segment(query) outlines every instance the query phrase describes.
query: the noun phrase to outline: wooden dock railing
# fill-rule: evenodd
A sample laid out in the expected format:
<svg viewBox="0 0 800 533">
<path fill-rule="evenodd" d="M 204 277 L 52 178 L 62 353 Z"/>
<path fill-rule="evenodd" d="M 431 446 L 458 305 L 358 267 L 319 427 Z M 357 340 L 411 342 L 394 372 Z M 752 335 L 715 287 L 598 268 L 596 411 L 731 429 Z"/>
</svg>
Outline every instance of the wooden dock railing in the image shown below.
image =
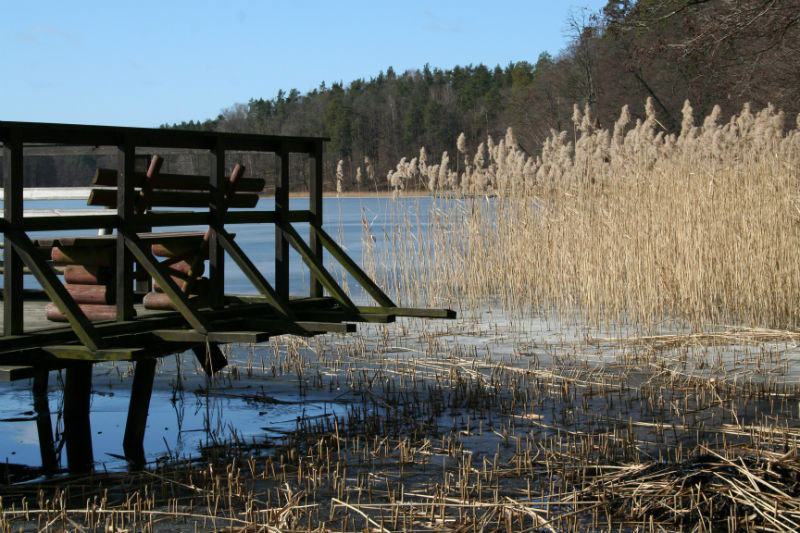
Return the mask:
<svg viewBox="0 0 800 533">
<path fill-rule="evenodd" d="M 123 446 L 127 458 L 139 465 L 145 460 L 142 444 L 157 357 L 194 348 L 206 371 L 212 374 L 226 363 L 216 344 L 230 342 L 260 342 L 276 334 L 312 335 L 330 331 L 353 331 L 355 322 L 391 322 L 397 316 L 455 318 L 451 309 L 400 308 L 322 228 L 323 138 L 274 136 L 173 130 L 10 122 L 0 122 L 0 140 L 3 146 L 3 214 L 0 226 L 3 236 L 3 334 L 0 338 L 0 380 L 33 377 L 37 410 L 48 404 L 39 397 L 46 393 L 49 370 L 66 368 L 64 412 L 69 469 L 76 472 L 92 469 L 89 409 L 92 365 L 107 360 L 136 361 L 128 419 Z M 42 146 L 112 147 L 117 153 L 117 169 L 98 173 L 95 192 L 107 199 L 99 203 L 113 207 L 101 213 L 49 213 L 24 210 L 24 199 L 36 197 L 22 187 L 25 149 L 41 150 Z M 30 232 L 57 232 L 104 229 L 104 238 L 75 237 L 68 242 L 110 246 L 113 269 L 114 319 L 92 321 L 58 277 L 58 272 L 43 250 L 66 245 L 64 238 L 31 237 Z M 153 253 L 153 245 L 163 244 L 169 237 L 157 230 L 175 226 L 196 226 L 204 230 L 201 262 L 209 265 L 206 297 L 193 299 L 178 286 L 164 264 Z M 278 161 L 274 210 L 228 209 L 239 205 L 227 182 L 228 154 L 250 152 L 274 154 Z M 138 154 L 176 149 L 201 150 L 208 154 L 209 165 L 206 176 L 159 176 L 163 206 L 192 207 L 196 209 L 165 212 L 141 209 L 143 198 L 155 204 L 155 196 L 134 164 Z M 272 225 L 275 239 L 274 288 L 225 227 L 248 223 Z M 32 274 L 70 327 L 56 326 L 26 329 L 24 319 L 31 292 L 22 290 L 24 274 Z M 289 210 L 290 153 L 310 157 L 313 171 L 309 184 L 309 209 Z M 357 306 L 322 263 L 324 249 L 374 298 L 376 306 Z M 175 311 L 136 314 L 134 306 L 140 304 L 142 272 L 159 286 Z M 311 273 L 310 292 L 304 297 L 289 296 L 290 248 L 295 248 Z M 225 255 L 239 267 L 258 292 L 257 296 L 225 295 Z M 52 436 L 47 444 L 48 426 L 39 428 L 43 467 L 53 470 Z M 307 240 L 292 226 L 296 223 L 308 223 L 310 228 Z M 190 183 L 190 194 L 176 183 Z M 49 415 L 38 417 L 47 426 Z M 170 195 L 170 187 L 182 192 Z"/>
</svg>

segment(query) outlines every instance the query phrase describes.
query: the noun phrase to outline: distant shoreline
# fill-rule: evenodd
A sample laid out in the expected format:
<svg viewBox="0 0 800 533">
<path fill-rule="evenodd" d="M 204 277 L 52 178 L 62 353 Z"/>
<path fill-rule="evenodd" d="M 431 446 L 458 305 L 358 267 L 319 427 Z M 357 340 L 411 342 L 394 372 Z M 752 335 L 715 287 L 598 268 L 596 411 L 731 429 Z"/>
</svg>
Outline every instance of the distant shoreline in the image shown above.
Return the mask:
<svg viewBox="0 0 800 533">
<path fill-rule="evenodd" d="M 323 191 L 323 198 L 365 198 L 388 197 L 393 197 L 392 191 L 346 191 L 338 194 L 334 191 Z M 400 196 L 405 197 L 421 197 L 430 195 L 429 191 L 423 190 L 407 190 L 401 192 Z M 289 194 L 291 198 L 307 198 L 310 192 L 297 191 L 293 191 Z M 262 193 L 258 195 L 263 198 L 273 198 L 275 193 Z"/>
</svg>

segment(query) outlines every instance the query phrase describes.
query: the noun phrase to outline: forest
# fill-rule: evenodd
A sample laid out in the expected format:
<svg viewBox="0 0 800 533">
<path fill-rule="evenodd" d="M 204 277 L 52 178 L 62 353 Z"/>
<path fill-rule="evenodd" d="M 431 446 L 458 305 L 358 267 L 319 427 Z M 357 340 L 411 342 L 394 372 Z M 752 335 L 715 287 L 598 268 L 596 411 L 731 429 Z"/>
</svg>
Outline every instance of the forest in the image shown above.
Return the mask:
<svg viewBox="0 0 800 533">
<path fill-rule="evenodd" d="M 643 103 L 649 96 L 655 104 L 659 127 L 667 134 L 679 131 L 684 100 L 690 100 L 698 116 L 708 115 L 715 104 L 721 105 L 723 121 L 749 102 L 755 111 L 771 105 L 793 117 L 800 111 L 800 0 L 744 0 L 736 2 L 721 0 L 611 1 L 600 11 L 574 10 L 565 23 L 569 44 L 555 56 L 543 51 L 537 58 L 497 66 L 467 65 L 445 70 L 426 64 L 399 74 L 390 66 L 372 78 L 325 84 L 304 94 L 293 88 L 271 97 L 255 96 L 246 103 L 235 103 L 212 118 L 161 125 L 166 128 L 330 137 L 326 155 L 326 190 L 335 190 L 338 170 L 340 190 L 388 191 L 387 175 L 403 157 L 413 158 L 422 147 L 438 159 L 443 152 L 456 153 L 456 140 L 462 132 L 469 150 L 488 135 L 501 138 L 510 126 L 520 147 L 526 152 L 540 146 L 552 131 L 570 130 L 574 104 L 590 107 L 600 126 L 612 123 L 624 105 L 629 105 L 634 120 L 645 117 Z M 36 158 L 29 159 L 25 183 L 30 186 L 85 184 L 92 172 L 93 158 Z M 299 190 L 306 188 L 307 168 L 298 163 L 291 188 Z M 275 169 L 267 162 L 251 162 L 252 172 L 272 173 Z M 60 183 L 49 183 L 52 175 L 60 176 Z"/>
</svg>

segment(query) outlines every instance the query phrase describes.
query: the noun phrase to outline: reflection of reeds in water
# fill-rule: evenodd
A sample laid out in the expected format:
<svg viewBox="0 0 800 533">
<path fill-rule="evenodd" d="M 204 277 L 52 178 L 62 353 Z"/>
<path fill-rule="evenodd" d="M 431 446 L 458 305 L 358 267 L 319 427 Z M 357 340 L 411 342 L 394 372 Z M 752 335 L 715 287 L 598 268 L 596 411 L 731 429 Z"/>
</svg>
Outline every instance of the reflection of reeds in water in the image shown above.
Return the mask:
<svg viewBox="0 0 800 533">
<path fill-rule="evenodd" d="M 553 133 L 535 160 L 525 155 L 510 135 L 498 144 L 481 145 L 475 158 L 465 157 L 466 168 L 459 177 L 448 180 L 462 198 L 438 200 L 430 211 L 431 228 L 417 231 L 415 212 L 398 213 L 398 224 L 392 237 L 396 287 L 402 299 L 423 304 L 456 299 L 472 305 L 497 297 L 508 309 L 578 309 L 587 321 L 630 321 L 645 326 L 664 319 L 676 319 L 695 328 L 711 323 L 736 323 L 794 328 L 800 319 L 797 296 L 800 292 L 800 263 L 793 258 L 800 247 L 800 129 L 784 130 L 784 115 L 768 108 L 754 115 L 747 107 L 727 123 L 719 124 L 717 110 L 696 128 L 687 103 L 681 135 L 663 135 L 649 103 L 645 120 L 629 127 L 627 109 L 613 129 L 596 129 L 590 115 L 576 112 L 575 134 Z"/>
</svg>

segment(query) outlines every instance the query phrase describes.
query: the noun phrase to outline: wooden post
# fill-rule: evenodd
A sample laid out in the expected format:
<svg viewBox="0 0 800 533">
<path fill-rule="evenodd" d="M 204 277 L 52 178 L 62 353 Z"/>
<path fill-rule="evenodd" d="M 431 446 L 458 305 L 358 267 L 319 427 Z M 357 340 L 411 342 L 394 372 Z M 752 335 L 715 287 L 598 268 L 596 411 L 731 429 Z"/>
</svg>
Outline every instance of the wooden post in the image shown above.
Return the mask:
<svg viewBox="0 0 800 533">
<path fill-rule="evenodd" d="M 136 362 L 128 413 L 123 443 L 124 456 L 137 467 L 142 467 L 146 464 L 143 444 L 155 373 L 156 363 L 155 358 L 146 358 Z"/>
<path fill-rule="evenodd" d="M 93 465 L 93 460 L 91 430 L 89 413 L 90 409 L 92 366 L 92 363 L 79 363 L 66 369 L 66 376 L 64 390 L 64 436 L 66 443 L 68 466 L 69 472 L 75 474 L 91 472 Z"/>
<path fill-rule="evenodd" d="M 314 172 L 309 183 L 309 206 L 312 216 L 311 224 L 321 229 L 323 222 L 323 145 L 323 141 L 316 141 L 313 154 L 311 156 L 314 167 Z M 309 245 L 312 252 L 319 261 L 323 265 L 323 247 L 317 236 L 317 232 L 310 228 Z M 312 272 L 310 278 L 310 297 L 323 297 L 323 286 L 318 276 Z"/>
<path fill-rule="evenodd" d="M 219 243 L 216 228 L 224 228 L 224 216 L 227 210 L 226 199 L 225 152 L 221 140 L 217 137 L 217 145 L 210 155 L 210 175 L 210 232 L 208 244 L 209 262 L 209 305 L 214 309 L 224 308 L 224 250 Z"/>
<path fill-rule="evenodd" d="M 34 376 L 33 389 L 34 409 L 37 418 L 36 420 L 41 459 L 42 459 L 42 469 L 45 474 L 50 474 L 54 473 L 57 467 L 57 462 L 53 439 L 53 435 L 51 417 L 48 400 L 48 377 L 49 371 L 46 369 L 39 369 Z"/>
<path fill-rule="evenodd" d="M 284 301 L 288 301 L 289 295 L 289 243 L 281 228 L 282 224 L 288 224 L 289 200 L 289 153 L 285 145 L 281 143 L 280 152 L 276 154 L 279 162 L 278 176 L 275 195 L 276 226 L 275 233 L 275 287 L 278 298 Z"/>
<path fill-rule="evenodd" d="M 117 321 L 125 321 L 133 319 L 133 263 L 132 256 L 126 245 L 125 239 L 122 238 L 122 234 L 128 234 L 133 220 L 135 199 L 134 189 L 135 169 L 135 147 L 130 138 L 126 138 L 124 144 L 118 148 L 118 164 L 119 170 L 117 186 L 117 211 L 119 226 L 117 231 L 115 276 L 116 292 L 115 290 Z"/>
<path fill-rule="evenodd" d="M 14 228 L 21 229 L 23 220 L 23 144 L 12 129 L 11 139 L 3 139 L 4 147 L 4 220 Z M 22 334 L 24 329 L 23 320 L 23 300 L 22 296 L 23 282 L 23 265 L 20 257 L 13 246 L 9 246 L 8 235 L 4 235 L 5 243 L 3 254 L 4 266 L 4 302 L 3 335 L 15 335 Z"/>
</svg>

